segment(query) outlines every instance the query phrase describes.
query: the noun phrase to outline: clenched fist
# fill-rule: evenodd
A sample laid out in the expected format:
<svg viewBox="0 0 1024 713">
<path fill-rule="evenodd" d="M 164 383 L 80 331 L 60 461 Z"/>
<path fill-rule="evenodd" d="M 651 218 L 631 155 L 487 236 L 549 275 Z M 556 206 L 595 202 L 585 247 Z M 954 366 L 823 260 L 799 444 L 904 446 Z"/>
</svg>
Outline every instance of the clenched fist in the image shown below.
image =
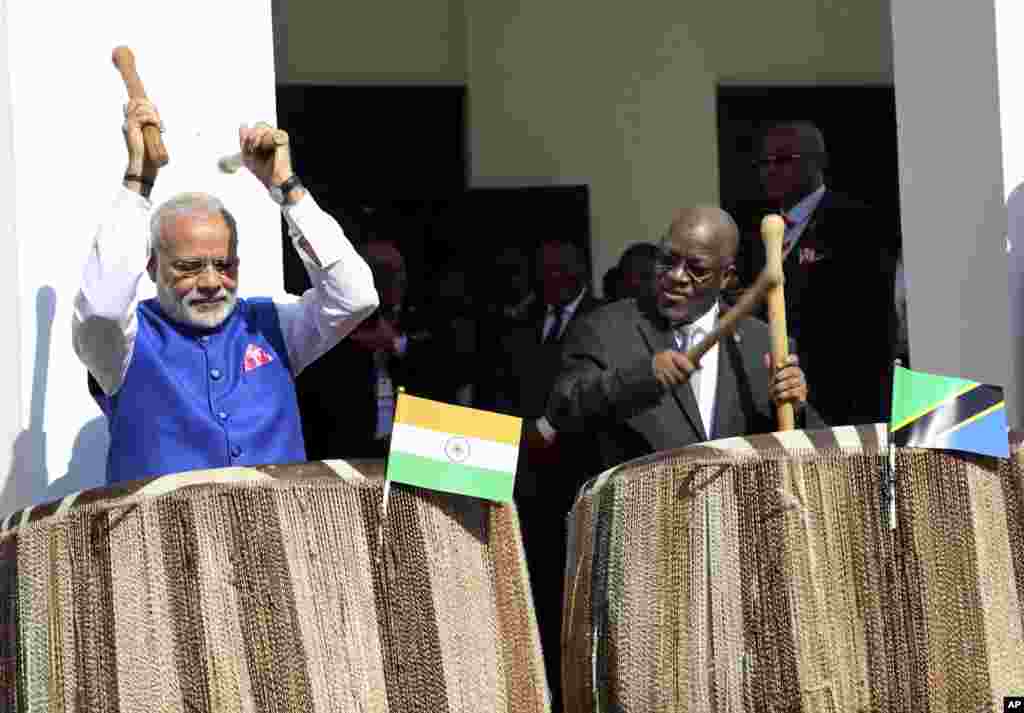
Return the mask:
<svg viewBox="0 0 1024 713">
<path fill-rule="evenodd" d="M 243 125 L 239 130 L 239 141 L 243 164 L 269 189 L 273 186 L 278 186 L 293 175 L 289 146 L 287 142 L 272 149 L 263 149 L 264 144 L 272 143 L 271 137 L 278 131 L 268 124 L 260 122 L 250 128 Z"/>
<path fill-rule="evenodd" d="M 806 405 L 808 397 L 808 388 L 805 376 L 799 365 L 798 356 L 790 354 L 783 365 L 776 369 L 772 381 L 770 391 L 774 403 L 792 403 L 797 412 Z M 771 354 L 765 354 L 764 365 L 771 370 Z"/>
<path fill-rule="evenodd" d="M 690 376 L 697 368 L 687 357 L 685 353 L 674 350 L 665 350 L 654 355 L 652 362 L 654 374 L 663 387 L 670 388 L 686 382 Z"/>
<path fill-rule="evenodd" d="M 148 125 L 158 126 L 162 131 L 163 126 L 155 105 L 146 98 L 137 98 L 129 101 L 124 107 L 124 121 L 122 128 L 128 155 L 127 174 L 141 175 L 149 179 L 154 179 L 160 167 L 149 160 L 146 154 L 143 135 L 143 128 Z"/>
</svg>

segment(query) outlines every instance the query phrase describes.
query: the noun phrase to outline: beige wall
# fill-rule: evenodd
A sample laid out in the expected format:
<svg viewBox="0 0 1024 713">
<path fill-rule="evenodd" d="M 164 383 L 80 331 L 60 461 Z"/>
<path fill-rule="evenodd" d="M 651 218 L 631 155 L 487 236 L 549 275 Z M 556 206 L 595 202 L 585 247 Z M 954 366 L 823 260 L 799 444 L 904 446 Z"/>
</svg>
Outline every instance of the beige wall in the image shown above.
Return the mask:
<svg viewBox="0 0 1024 713">
<path fill-rule="evenodd" d="M 581 0 L 520 0 L 514 9 L 505 0 L 467 0 L 467 52 L 473 185 L 511 185 L 529 183 L 585 183 L 591 186 L 592 229 L 596 277 L 616 262 L 625 244 L 658 236 L 676 209 L 689 203 L 718 200 L 715 100 L 716 82 L 891 81 L 892 51 L 888 1 L 790 0 L 784 4 L 729 0 L 707 3 L 598 4 Z"/>
<path fill-rule="evenodd" d="M 616 261 L 626 243 L 657 237 L 676 208 L 699 201 L 718 200 L 715 94 L 716 82 L 889 82 L 893 73 L 889 0 L 788 0 L 784 3 L 729 0 L 701 3 L 652 1 L 643 3 L 597 3 L 579 0 L 384 0 L 340 3 L 319 0 L 280 0 L 284 20 L 284 81 L 401 82 L 468 82 L 471 181 L 477 186 L 586 183 L 591 189 L 595 274 L 599 276 Z"/>
<path fill-rule="evenodd" d="M 278 0 L 282 19 L 278 27 L 285 56 L 277 80 L 288 82 L 465 82 L 465 13 L 462 0 Z"/>
</svg>

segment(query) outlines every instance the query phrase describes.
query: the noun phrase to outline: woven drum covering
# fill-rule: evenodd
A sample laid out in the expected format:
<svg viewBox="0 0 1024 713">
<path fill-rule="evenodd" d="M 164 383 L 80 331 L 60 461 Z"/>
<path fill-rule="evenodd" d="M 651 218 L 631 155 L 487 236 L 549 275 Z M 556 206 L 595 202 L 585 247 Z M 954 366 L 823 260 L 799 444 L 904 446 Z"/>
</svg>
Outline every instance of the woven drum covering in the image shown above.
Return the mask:
<svg viewBox="0 0 1024 713">
<path fill-rule="evenodd" d="M 890 462 L 884 425 L 729 439 L 664 453 L 620 466 L 587 483 L 570 514 L 563 635 L 563 685 L 568 711 L 1001 711 L 1003 695 L 1024 694 L 1024 641 L 1021 596 L 1024 586 L 1024 505 L 1019 462 L 912 449 L 895 452 L 897 504 L 894 528 L 884 487 Z"/>
<path fill-rule="evenodd" d="M 515 509 L 478 500 L 392 487 L 381 547 L 378 532 L 383 480 L 340 461 L 289 466 L 202 471 L 87 492 L 9 516 L 0 535 L 0 622 L 8 634 L 0 639 L 0 711 L 130 712 L 342 712 L 545 711 L 550 707 Z"/>
</svg>

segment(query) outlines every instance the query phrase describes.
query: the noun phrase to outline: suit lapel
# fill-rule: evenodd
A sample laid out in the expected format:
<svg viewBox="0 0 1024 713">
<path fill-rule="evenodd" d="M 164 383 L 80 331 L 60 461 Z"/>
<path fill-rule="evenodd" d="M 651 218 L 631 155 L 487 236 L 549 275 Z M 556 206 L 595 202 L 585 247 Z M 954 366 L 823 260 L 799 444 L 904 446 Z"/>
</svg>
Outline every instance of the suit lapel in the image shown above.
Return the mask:
<svg viewBox="0 0 1024 713">
<path fill-rule="evenodd" d="M 697 403 L 692 390 L 687 382 L 671 389 L 672 396 L 676 404 L 684 414 L 700 441 L 708 441 L 708 436 L 704 428 Z M 674 335 L 671 329 L 662 329 L 654 328 L 647 320 L 638 324 L 652 355 L 668 349 L 677 349 Z"/>
<path fill-rule="evenodd" d="M 569 329 L 570 325 L 578 318 L 584 315 L 595 308 L 598 304 L 597 300 L 587 291 L 586 291 L 577 307 L 561 327 L 561 335 L 550 343 L 557 344 L 562 342 Z M 546 323 L 548 315 L 548 305 L 541 303 L 537 319 L 536 336 L 536 342 L 543 345 L 544 333 L 544 327 Z"/>
<path fill-rule="evenodd" d="M 821 200 L 812 212 L 796 246 L 791 250 L 784 261 L 784 273 L 800 269 L 800 252 L 801 244 L 813 243 L 816 237 L 816 233 L 824 220 L 825 211 L 830 200 L 830 192 L 826 190 Z"/>
<path fill-rule="evenodd" d="M 544 333 L 544 329 L 547 318 L 547 305 L 542 300 L 538 300 L 532 311 L 531 321 L 534 326 L 534 343 L 538 345 L 543 344 Z"/>
</svg>

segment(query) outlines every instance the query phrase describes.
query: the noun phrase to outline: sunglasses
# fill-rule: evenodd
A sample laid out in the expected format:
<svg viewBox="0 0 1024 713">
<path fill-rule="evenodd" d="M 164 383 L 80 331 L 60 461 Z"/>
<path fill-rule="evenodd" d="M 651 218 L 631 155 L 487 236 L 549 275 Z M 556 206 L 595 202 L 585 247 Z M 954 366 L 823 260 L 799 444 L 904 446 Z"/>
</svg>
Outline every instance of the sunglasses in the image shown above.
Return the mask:
<svg viewBox="0 0 1024 713">
<path fill-rule="evenodd" d="M 752 167 L 763 170 L 773 166 L 787 166 L 806 158 L 812 158 L 820 154 L 812 153 L 792 153 L 788 154 L 781 154 L 758 157 L 752 161 Z"/>
<path fill-rule="evenodd" d="M 709 282 L 713 277 L 715 273 L 714 269 L 699 265 L 690 260 L 667 253 L 663 253 L 658 256 L 655 265 L 656 273 L 661 275 L 681 270 L 694 285 L 701 286 Z"/>
</svg>

